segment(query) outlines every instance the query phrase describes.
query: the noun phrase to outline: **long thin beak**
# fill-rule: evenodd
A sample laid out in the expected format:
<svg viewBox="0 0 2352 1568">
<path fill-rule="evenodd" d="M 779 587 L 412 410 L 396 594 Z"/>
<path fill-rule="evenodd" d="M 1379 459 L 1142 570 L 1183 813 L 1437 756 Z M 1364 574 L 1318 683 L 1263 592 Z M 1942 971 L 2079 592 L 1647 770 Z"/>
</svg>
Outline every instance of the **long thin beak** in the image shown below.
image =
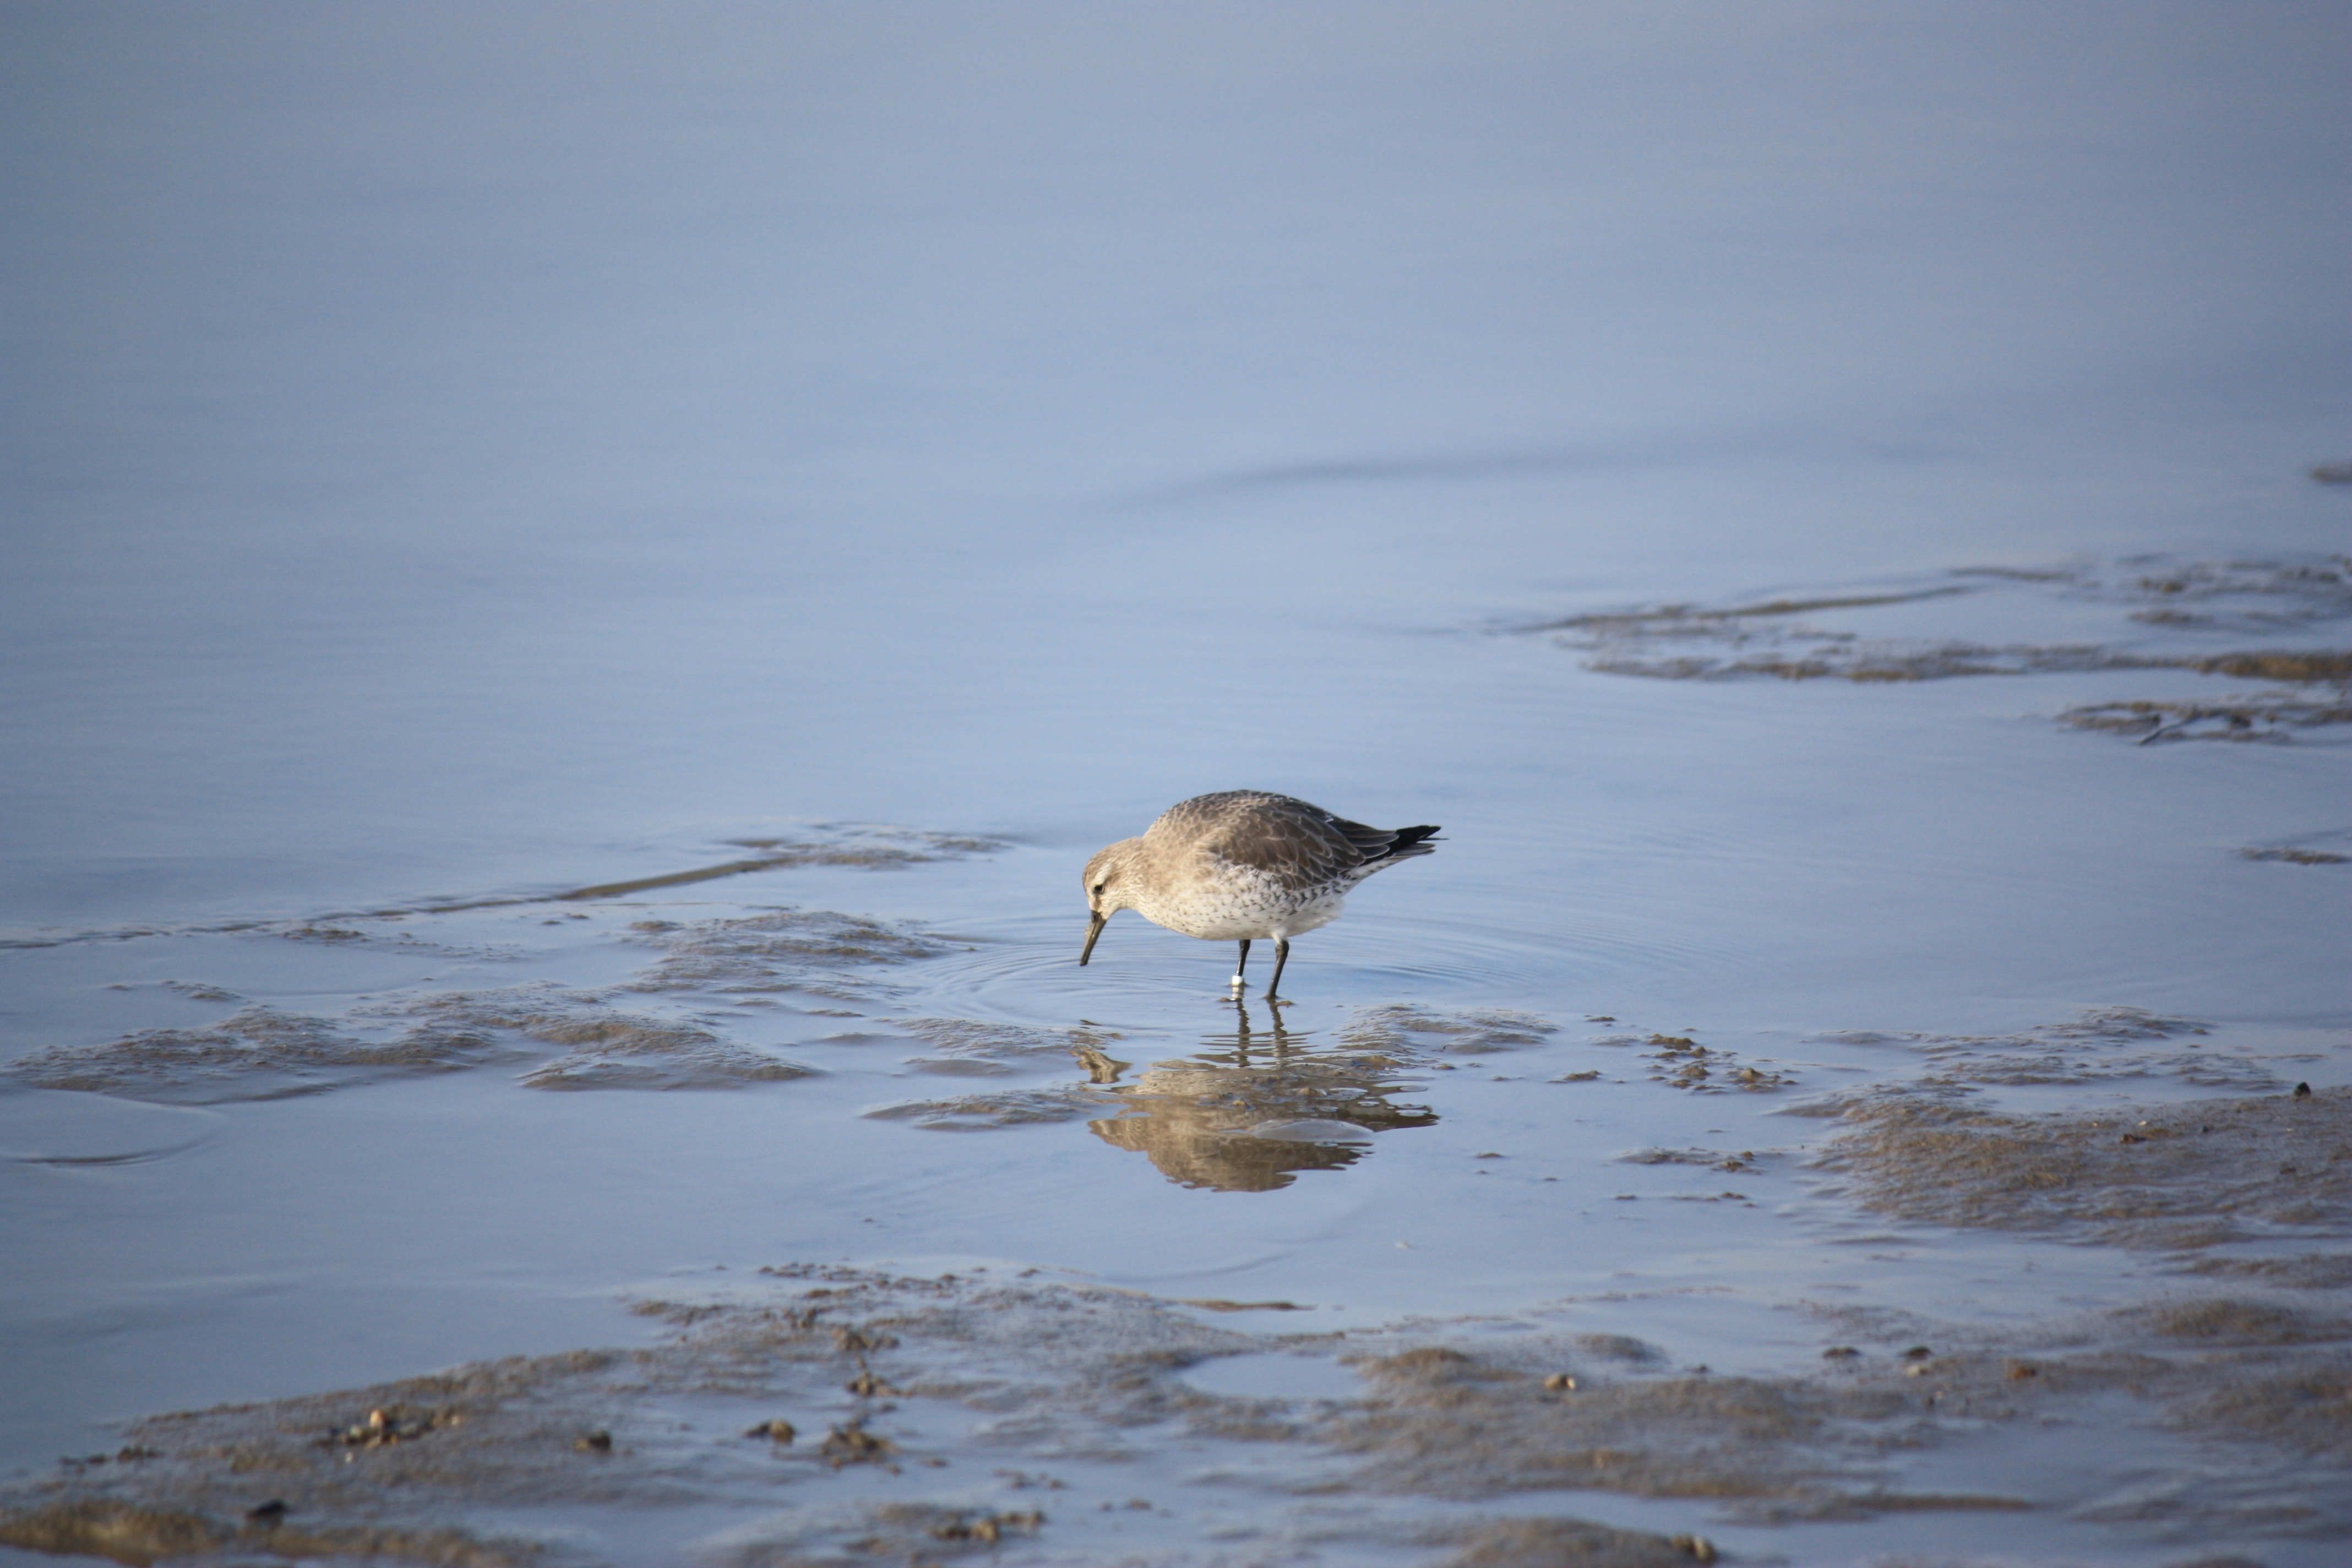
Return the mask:
<svg viewBox="0 0 2352 1568">
<path fill-rule="evenodd" d="M 1083 967 L 1087 963 L 1096 942 L 1109 917 L 1100 913 L 1091 913 L 1090 919 L 1079 963 Z"/>
</svg>

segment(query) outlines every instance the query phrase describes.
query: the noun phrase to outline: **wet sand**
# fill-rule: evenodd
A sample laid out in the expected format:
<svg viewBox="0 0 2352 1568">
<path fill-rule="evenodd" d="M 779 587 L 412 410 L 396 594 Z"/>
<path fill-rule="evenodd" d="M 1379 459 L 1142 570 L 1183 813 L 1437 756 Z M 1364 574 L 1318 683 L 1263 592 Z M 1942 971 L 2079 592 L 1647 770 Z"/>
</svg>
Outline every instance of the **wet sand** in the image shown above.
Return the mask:
<svg viewBox="0 0 2352 1568">
<path fill-rule="evenodd" d="M 1981 1327 L 1813 1310 L 1812 1330 L 1850 1338 L 1777 1377 L 1714 1373 L 1631 1336 L 1570 1331 L 1559 1313 L 1519 1314 L 1499 1339 L 1493 1321 L 1347 1333 L 1247 1334 L 1139 1293 L 972 1274 L 921 1279 L 786 1265 L 693 1302 L 638 1301 L 635 1310 L 672 1326 L 657 1346 L 491 1362 L 389 1384 L 131 1423 L 119 1449 L 69 1459 L 57 1477 L 17 1489 L 0 1532 L 11 1544 L 142 1563 L 223 1552 L 489 1564 L 572 1558 L 581 1519 L 598 1520 L 599 1555 L 694 1540 L 696 1559 L 720 1563 L 855 1562 L 885 1553 L 942 1561 L 985 1545 L 1006 1561 L 1077 1561 L 1143 1549 L 1159 1557 L 1239 1542 L 1259 1559 L 1304 1550 L 1393 1561 L 1660 1563 L 1767 1552 L 1808 1557 L 1919 1520 L 1981 1552 L 2089 1542 L 2102 1524 L 2165 1540 L 2336 1540 L 2351 1525 L 2338 1479 L 2352 1447 L 2343 1406 L 2352 1322 L 2319 1303 L 2226 1294 L 1990 1333 Z M 1274 1353 L 1344 1367 L 1358 1386 L 1331 1397 L 1210 1394 L 1186 1379 L 1221 1359 Z M 2045 1435 L 2097 1428 L 2133 1443 L 2127 1480 L 2084 1454 L 2053 1471 Z M 1598 1495 L 1606 1517 L 1706 1513 L 1714 1535 L 1603 1527 L 1578 1516 Z"/>
<path fill-rule="evenodd" d="M 910 923 L 803 908 L 711 916 L 637 895 L 551 919 L 505 906 L 243 931 L 320 979 L 375 957 L 531 972 L 592 933 L 608 975 L 442 991 L 430 977 L 299 1016 L 209 982 L 152 986 L 152 1004 L 223 1016 L 18 1058 L 9 1107 L 57 1106 L 45 1142 L 16 1156 L 59 1173 L 186 1158 L 237 1105 L 360 1103 L 396 1146 L 426 1104 L 381 1100 L 402 1079 L 432 1085 L 619 1091 L 616 1106 L 772 1104 L 808 1142 L 807 1193 L 872 1192 L 902 1254 L 1008 1241 L 999 1186 L 1041 1157 L 1087 1176 L 1055 1195 L 1030 1257 L 1102 1259 L 1117 1277 L 1218 1279 L 1223 1268 L 1103 1245 L 1151 1189 L 1229 1205 L 1395 1172 L 1367 1210 L 1391 1258 L 1475 1262 L 1461 1289 L 1401 1282 L 1354 1242 L 1295 1244 L 1229 1295 L 1101 1285 L 996 1259 L 925 1272 L 737 1254 L 625 1298 L 653 1339 L 474 1363 L 420 1377 L 133 1421 L 8 1485 L 0 1542 L 132 1563 L 257 1552 L 462 1563 L 654 1559 L 677 1549 L 714 1563 L 947 1561 L 966 1551 L 1040 1563 L 1215 1549 L 1405 1563 L 1676 1562 L 1718 1553 L 1827 1560 L 1918 1527 L 1986 1553 L 2260 1539 L 2288 1548 L 2342 1538 L 2352 1322 L 2336 1310 L 2352 1216 L 2352 1088 L 2292 1079 L 2344 1070 L 2345 1047 L 2118 1005 L 1999 1036 L 1838 1031 L 1790 1041 L 1645 1029 L 1636 1018 L 1391 1002 L 1300 1027 L 1301 1009 L 1193 999 L 1234 1026 L 1175 1057 L 1164 1030 L 937 1016 L 996 942 Z M 425 1142 L 388 1163 L 361 1140 L 341 1159 L 396 1184 L 508 1192 L 461 1146 Z M 1548 1258 L 1565 1218 L 1636 1218 L 1634 1234 Z M 582 1174 L 652 1175 L 651 1146 L 575 1152 Z M 1276 1215 L 1255 1209 L 1184 1221 L 1198 1239 L 1251 1233 Z M 963 1215 L 927 1195 L 935 1170 L 982 1187 Z M 436 1246 L 476 1252 L 478 1224 L 441 1222 Z M 1227 1361 L 1260 1393 L 1187 1381 Z M 1914 1276 L 1965 1231 L 1998 1238 Z M 1493 1240 L 1448 1235 L 1470 1211 L 1489 1213 Z M 1532 1248 L 1513 1284 L 1492 1280 L 1492 1260 Z M 981 887 L 1011 852 L 965 863 Z M 1287 1367 L 1329 1369 L 1306 1396 Z"/>
</svg>

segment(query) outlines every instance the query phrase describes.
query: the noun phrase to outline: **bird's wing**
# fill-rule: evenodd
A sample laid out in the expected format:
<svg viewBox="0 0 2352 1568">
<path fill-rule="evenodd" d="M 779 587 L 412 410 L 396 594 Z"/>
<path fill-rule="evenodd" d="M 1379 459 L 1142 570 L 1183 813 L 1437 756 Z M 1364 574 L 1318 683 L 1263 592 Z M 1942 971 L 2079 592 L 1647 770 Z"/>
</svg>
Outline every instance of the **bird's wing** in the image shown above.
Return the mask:
<svg viewBox="0 0 2352 1568">
<path fill-rule="evenodd" d="M 1162 817 L 1173 837 L 1188 840 L 1192 852 L 1273 873 L 1298 887 L 1339 878 L 1362 865 L 1366 858 L 1329 813 L 1291 797 L 1249 792 L 1231 792 L 1183 803 Z"/>
<path fill-rule="evenodd" d="M 1146 836 L 1187 851 L 1269 871 L 1299 887 L 1378 868 L 1401 858 L 1434 851 L 1425 841 L 1439 830 L 1432 825 L 1388 831 L 1345 819 L 1295 797 L 1252 791 L 1235 791 L 1197 797 L 1170 808 Z"/>
</svg>

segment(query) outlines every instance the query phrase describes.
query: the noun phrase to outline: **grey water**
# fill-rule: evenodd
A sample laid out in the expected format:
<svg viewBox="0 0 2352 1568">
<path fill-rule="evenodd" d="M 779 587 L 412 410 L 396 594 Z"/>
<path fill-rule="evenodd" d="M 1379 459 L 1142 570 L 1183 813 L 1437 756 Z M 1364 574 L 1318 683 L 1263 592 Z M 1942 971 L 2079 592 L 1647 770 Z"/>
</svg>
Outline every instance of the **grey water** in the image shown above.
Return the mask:
<svg viewBox="0 0 2352 1568">
<path fill-rule="evenodd" d="M 1818 1353 L 1801 1301 L 2021 1322 L 2168 1289 L 2124 1250 L 1886 1226 L 1808 1185 L 1802 1161 L 1834 1125 L 1779 1114 L 1801 1097 L 1920 1076 L 1895 1036 L 2011 1037 L 2106 1007 L 2197 1020 L 2219 1065 L 1980 1087 L 1984 1104 L 2038 1111 L 2352 1083 L 2347 734 L 2316 684 L 2200 672 L 2198 658 L 2344 648 L 2349 489 L 2307 474 L 2352 455 L 2346 11 L 2339 5 L 511 5 L 15 4 L 0 13 L 7 468 L 0 480 L 0 1472 L 34 1473 L 139 1414 L 349 1386 L 478 1358 L 642 1337 L 623 1299 L 795 1259 L 892 1270 L 1030 1268 L 1174 1298 L 1295 1302 L 1318 1330 L 1512 1313 L 1559 1301 L 1717 1369 L 1782 1373 Z M 1184 796 L 1234 786 L 1283 790 L 1374 824 L 1444 823 L 1441 852 L 1377 878 L 1292 957 L 1285 1013 L 1223 993 L 1232 954 L 1120 917 L 1080 971 L 1085 857 Z M 1617 670 L 1579 616 L 1828 605 L 1680 626 L 1665 655 L 2095 647 L 2104 662 L 1940 679 L 1680 679 Z M 1774 1076 L 1777 1093 L 1691 1094 L 1642 1051 L 1688 1037 Z M 2064 721 L 2162 700 L 2252 705 L 2169 738 Z M 1163 1094 L 1230 1085 L 1234 1112 L 1128 1130 Z M 658 1048 L 559 1059 L 551 1046 L 624 1027 L 670 1028 Z M 1622 1157 L 1689 1147 L 1772 1152 L 1757 1174 Z M 775 854 L 766 869 L 564 901 L 556 896 Z M 2066 1550 L 2151 1563 L 2170 1548 L 2119 1525 Z M 878 934 L 801 937 L 778 911 L 858 916 Z M 2324 1538 L 2280 1538 L 2264 1561 L 2323 1562 Z"/>
</svg>

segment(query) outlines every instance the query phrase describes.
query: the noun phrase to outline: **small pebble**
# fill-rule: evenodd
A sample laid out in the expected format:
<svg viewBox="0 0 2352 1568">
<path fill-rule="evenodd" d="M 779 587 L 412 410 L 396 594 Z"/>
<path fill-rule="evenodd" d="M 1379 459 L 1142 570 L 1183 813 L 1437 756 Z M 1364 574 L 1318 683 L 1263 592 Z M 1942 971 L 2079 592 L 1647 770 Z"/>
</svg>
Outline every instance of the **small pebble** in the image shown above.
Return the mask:
<svg viewBox="0 0 2352 1568">
<path fill-rule="evenodd" d="M 286 1516 L 289 1510 L 286 1502 L 278 1499 L 271 1499 L 257 1505 L 247 1511 L 246 1517 L 249 1520 L 264 1523 L 274 1524 Z"/>
<path fill-rule="evenodd" d="M 1573 1392 L 1579 1387 L 1575 1376 L 1564 1373 L 1554 1373 L 1545 1378 L 1543 1386 L 1547 1391 L 1560 1392 Z"/>
<path fill-rule="evenodd" d="M 847 1464 L 882 1461 L 898 1451 L 896 1444 L 876 1434 L 866 1431 L 859 1421 L 855 1421 L 832 1428 L 821 1447 L 820 1454 L 837 1469 Z M 896 1473 L 896 1467 L 885 1467 Z"/>
<path fill-rule="evenodd" d="M 599 1429 L 583 1435 L 575 1440 L 575 1450 L 584 1452 L 609 1453 L 613 1447 L 613 1439 L 609 1431 Z"/>
</svg>

